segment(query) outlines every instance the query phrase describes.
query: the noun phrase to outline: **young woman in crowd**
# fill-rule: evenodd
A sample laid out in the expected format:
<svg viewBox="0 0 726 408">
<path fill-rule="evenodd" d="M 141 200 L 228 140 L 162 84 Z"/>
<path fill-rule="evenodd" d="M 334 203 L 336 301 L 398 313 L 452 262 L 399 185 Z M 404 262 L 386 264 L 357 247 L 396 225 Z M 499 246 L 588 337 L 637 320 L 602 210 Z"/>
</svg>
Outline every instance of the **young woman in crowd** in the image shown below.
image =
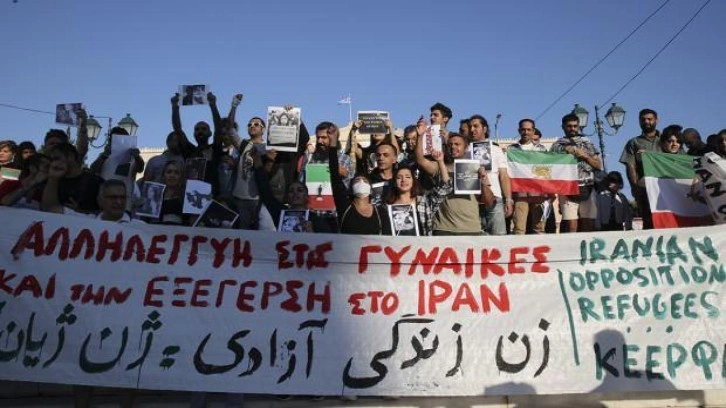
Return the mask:
<svg viewBox="0 0 726 408">
<path fill-rule="evenodd" d="M 672 154 L 681 154 L 685 152 L 682 149 L 683 142 L 682 131 L 682 126 L 676 124 L 665 127 L 661 133 L 660 138 L 660 144 L 662 152 Z"/>
<path fill-rule="evenodd" d="M 388 204 L 413 204 L 416 209 L 420 235 L 432 235 L 433 227 L 433 218 L 439 206 L 453 190 L 453 185 L 450 179 L 444 160 L 444 154 L 438 151 L 433 153 L 432 157 L 439 166 L 439 172 L 440 176 L 435 188 L 426 193 L 421 190 L 417 179 L 412 171 L 410 167 L 400 167 L 394 170 L 393 178 L 395 182 L 389 191 Z"/>
<path fill-rule="evenodd" d="M 184 197 L 184 181 L 182 175 L 182 171 L 178 163 L 172 160 L 167 162 L 163 168 L 162 177 L 162 182 L 167 186 L 164 190 L 159 219 L 146 220 L 147 222 L 168 225 L 190 225 L 190 217 L 183 213 Z"/>
<path fill-rule="evenodd" d="M 350 184 L 350 190 L 346 189 L 338 170 L 339 165 L 337 152 L 333 149 L 329 149 L 329 164 L 331 183 L 338 219 L 340 233 L 366 235 L 391 235 L 391 230 L 387 212 L 384 207 L 377 207 L 371 203 L 371 184 L 367 177 L 363 176 L 354 177 Z M 330 146 L 338 145 L 337 135 L 331 135 Z"/>
</svg>

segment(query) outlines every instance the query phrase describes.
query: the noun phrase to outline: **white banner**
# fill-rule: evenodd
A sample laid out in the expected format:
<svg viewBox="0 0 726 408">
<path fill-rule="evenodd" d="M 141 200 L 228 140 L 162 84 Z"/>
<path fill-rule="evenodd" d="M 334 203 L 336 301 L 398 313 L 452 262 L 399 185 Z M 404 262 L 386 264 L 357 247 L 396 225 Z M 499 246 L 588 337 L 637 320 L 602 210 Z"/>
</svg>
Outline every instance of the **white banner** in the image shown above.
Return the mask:
<svg viewBox="0 0 726 408">
<path fill-rule="evenodd" d="M 694 170 L 698 178 L 701 182 L 701 193 L 709 207 L 712 215 L 716 224 L 726 224 L 726 159 L 714 153 L 708 153 L 702 157 L 694 159 Z"/>
<path fill-rule="evenodd" d="M 721 258 L 726 251 L 726 232 L 719 226 L 690 229 L 515 237 L 386 237 L 217 230 L 107 223 L 91 219 L 0 208 L 3 225 L 0 235 L 0 379 L 154 389 L 318 395 L 381 395 L 406 396 L 491 395 L 723 388 L 726 384 L 724 297 L 721 291 L 726 274 Z"/>
</svg>

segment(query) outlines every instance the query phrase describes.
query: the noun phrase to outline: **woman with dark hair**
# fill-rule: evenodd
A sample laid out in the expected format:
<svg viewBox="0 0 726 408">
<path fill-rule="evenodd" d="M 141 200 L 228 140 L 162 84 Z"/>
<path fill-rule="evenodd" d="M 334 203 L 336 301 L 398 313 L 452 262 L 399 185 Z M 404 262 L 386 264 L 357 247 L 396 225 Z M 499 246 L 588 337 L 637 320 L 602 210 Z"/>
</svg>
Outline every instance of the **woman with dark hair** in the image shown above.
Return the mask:
<svg viewBox="0 0 726 408">
<path fill-rule="evenodd" d="M 394 182 L 389 191 L 389 195 L 387 201 L 388 205 L 401 204 L 413 204 L 414 208 L 416 209 L 420 235 L 432 235 L 434 214 L 438 211 L 439 206 L 453 190 L 453 185 L 450 179 L 444 160 L 444 153 L 437 151 L 431 155 L 439 167 L 439 176 L 435 188 L 425 194 L 420 188 L 419 183 L 410 167 L 400 167 L 394 171 L 393 178 Z"/>
<path fill-rule="evenodd" d="M 177 162 L 172 160 L 167 162 L 164 167 L 162 173 L 162 181 L 165 186 L 159 219 L 146 220 L 149 223 L 154 223 L 168 225 L 190 225 L 190 220 L 189 216 L 183 213 L 184 199 L 184 181 L 181 168 Z"/>
<path fill-rule="evenodd" d="M 660 136 L 660 145 L 662 152 L 672 154 L 680 154 L 684 153 L 682 148 L 683 144 L 682 126 L 676 124 L 665 127 Z"/>
<path fill-rule="evenodd" d="M 329 149 L 329 164 L 331 183 L 337 214 L 340 233 L 364 235 L 390 235 L 391 229 L 386 208 L 374 206 L 371 201 L 371 184 L 366 176 L 357 176 L 351 182 L 349 191 L 347 191 L 338 170 L 339 165 L 337 152 L 333 149 Z M 337 135 L 331 134 L 330 145 L 335 146 L 338 141 Z"/>
</svg>

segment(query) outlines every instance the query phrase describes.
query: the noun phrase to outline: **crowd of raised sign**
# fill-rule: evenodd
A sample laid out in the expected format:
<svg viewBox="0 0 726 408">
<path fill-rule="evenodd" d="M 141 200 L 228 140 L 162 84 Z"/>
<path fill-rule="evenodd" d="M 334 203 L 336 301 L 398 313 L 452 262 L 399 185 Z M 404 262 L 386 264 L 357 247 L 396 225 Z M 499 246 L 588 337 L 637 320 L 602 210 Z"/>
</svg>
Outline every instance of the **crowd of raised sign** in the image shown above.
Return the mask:
<svg viewBox="0 0 726 408">
<path fill-rule="evenodd" d="M 563 135 L 549 149 L 540 142 L 541 135 L 533 119 L 519 121 L 519 141 L 506 148 L 527 151 L 555 152 L 575 157 L 577 190 L 562 194 L 515 191 L 505 150 L 490 140 L 489 121 L 477 114 L 460 121 L 458 131 L 453 131 L 452 110 L 440 102 L 431 106 L 429 121 L 422 117 L 406 126 L 402 135 L 396 135 L 391 120 L 384 119 L 375 134 L 360 120 L 353 123 L 344 147 L 337 126 L 331 122 L 318 123 L 311 136 L 303 122 L 292 123 L 284 112 L 294 108 L 286 106 L 274 125 L 295 127 L 295 149 L 284 151 L 265 144 L 268 124 L 264 118 L 252 117 L 247 122 L 247 138 L 242 138 L 235 117 L 243 95 L 235 95 L 226 118 L 220 115 L 214 94 L 207 95 L 213 123 L 196 122 L 191 142 L 182 128 L 179 94 L 171 98 L 172 130 L 166 138 L 166 151 L 145 163 L 136 148 L 112 152 L 112 140 L 94 162 L 86 166 L 88 147 L 86 112 L 77 111 L 81 122 L 74 145 L 64 130 L 50 129 L 40 150 L 30 142 L 0 141 L 1 205 L 116 221 L 172 225 L 305 232 L 399 235 L 496 235 L 632 229 L 634 208 L 622 192 L 624 178 L 618 170 L 604 174 L 601 153 L 589 139 L 581 135 L 577 116 L 569 113 L 562 118 Z M 643 151 L 700 156 L 712 151 L 723 158 L 726 154 L 726 128 L 703 141 L 697 129 L 671 125 L 657 131 L 658 113 L 645 108 L 638 114 L 642 134 L 628 140 L 620 157 L 645 229 L 653 227 L 641 160 Z M 122 138 L 128 133 L 116 127 L 109 138 Z M 430 145 L 432 132 L 440 139 L 440 145 Z M 474 157 L 482 164 L 464 170 Z M 558 229 L 554 219 L 562 219 Z"/>
</svg>

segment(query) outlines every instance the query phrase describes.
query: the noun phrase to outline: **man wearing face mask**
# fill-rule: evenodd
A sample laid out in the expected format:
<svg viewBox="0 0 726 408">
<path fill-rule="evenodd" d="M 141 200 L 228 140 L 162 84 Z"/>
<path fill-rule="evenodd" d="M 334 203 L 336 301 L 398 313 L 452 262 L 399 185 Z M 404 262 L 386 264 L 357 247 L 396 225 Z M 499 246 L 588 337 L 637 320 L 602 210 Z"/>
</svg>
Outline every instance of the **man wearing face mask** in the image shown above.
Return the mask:
<svg viewBox="0 0 726 408">
<path fill-rule="evenodd" d="M 388 214 L 384 207 L 375 206 L 371 201 L 371 182 L 364 176 L 359 176 L 354 178 L 351 183 L 350 194 L 345 187 L 338 171 L 339 166 L 337 152 L 329 148 L 329 165 L 331 181 L 338 219 L 340 233 L 364 235 L 391 235 L 391 229 Z M 332 134 L 329 142 L 334 147 L 338 142 L 337 134 Z"/>
</svg>

